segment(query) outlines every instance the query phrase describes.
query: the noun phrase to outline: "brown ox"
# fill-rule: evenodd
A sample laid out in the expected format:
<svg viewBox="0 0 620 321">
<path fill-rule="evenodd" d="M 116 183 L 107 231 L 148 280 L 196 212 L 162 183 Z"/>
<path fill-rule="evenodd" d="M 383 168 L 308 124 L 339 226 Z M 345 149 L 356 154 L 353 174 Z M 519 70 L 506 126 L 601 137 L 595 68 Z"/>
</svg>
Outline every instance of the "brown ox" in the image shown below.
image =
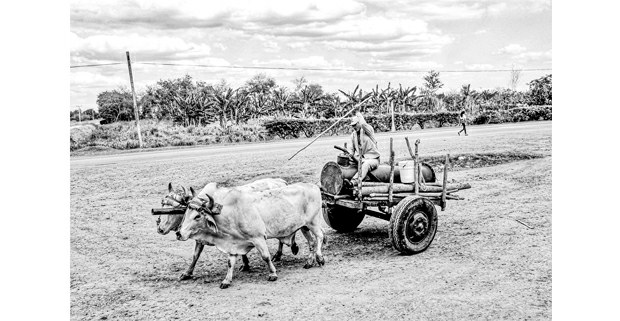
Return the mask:
<svg viewBox="0 0 620 321">
<path fill-rule="evenodd" d="M 272 262 L 266 239 L 275 238 L 286 244 L 300 228 L 308 241 L 310 249 L 309 256 L 304 267 L 308 268 L 312 266 L 315 258 L 319 266 L 324 264 L 321 248 L 325 240 L 321 225 L 321 194 L 318 186 L 306 183 L 297 183 L 283 187 L 260 192 L 246 192 L 235 189 L 225 191 L 225 196 L 219 200 L 211 195 L 218 195 L 220 191 L 215 184 L 209 184 L 204 188 L 204 193 L 198 194 L 192 189 L 193 198 L 190 202 L 181 227 L 177 234 L 178 240 L 186 240 L 190 238 L 215 245 L 221 251 L 229 254 L 228 273 L 219 288 L 226 288 L 231 284 L 234 266 L 238 255 L 245 255 L 255 246 L 270 269 L 269 281 L 275 281 L 277 277 L 276 270 Z"/>
<path fill-rule="evenodd" d="M 168 193 L 162 200 L 162 206 L 177 207 L 183 207 L 187 206 L 191 198 L 182 185 L 180 189 L 174 190 L 171 183 L 168 184 Z M 268 178 L 264 178 L 245 185 L 239 186 L 238 189 L 245 191 L 261 191 L 286 186 L 286 182 L 282 179 Z M 165 235 L 172 231 L 176 231 L 180 228 L 183 217 L 182 215 L 163 215 L 164 219 L 158 217 L 157 224 L 157 233 Z M 179 278 L 179 280 L 187 280 L 191 278 L 196 264 L 205 244 L 197 240 L 196 242 L 192 261 L 187 270 Z M 249 271 L 249 261 L 246 255 L 242 256 L 243 264 L 239 271 Z M 281 257 L 284 243 L 280 242 L 278 249 L 274 257 L 274 261 L 278 261 Z M 291 249 L 294 255 L 298 253 L 298 247 L 293 236 L 291 243 Z"/>
</svg>

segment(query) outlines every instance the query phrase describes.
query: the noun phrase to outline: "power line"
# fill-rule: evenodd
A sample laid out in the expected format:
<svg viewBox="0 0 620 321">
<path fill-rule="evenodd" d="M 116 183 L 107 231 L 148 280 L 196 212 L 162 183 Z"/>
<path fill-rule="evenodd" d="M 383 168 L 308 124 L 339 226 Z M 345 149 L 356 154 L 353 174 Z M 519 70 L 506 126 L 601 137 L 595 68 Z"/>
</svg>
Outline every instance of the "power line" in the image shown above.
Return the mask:
<svg viewBox="0 0 620 321">
<path fill-rule="evenodd" d="M 307 71 L 331 71 L 354 72 L 373 72 L 396 73 L 425 73 L 429 70 L 409 69 L 365 69 L 343 68 L 320 68 L 298 67 L 280 67 L 258 66 L 242 66 L 230 65 L 226 66 L 218 65 L 196 64 L 163 63 L 151 62 L 136 62 L 134 65 L 140 64 L 145 65 L 162 66 L 185 67 L 219 68 L 230 69 L 244 69 L 267 70 L 284 70 Z M 481 69 L 473 70 L 465 69 L 463 70 L 438 70 L 438 72 L 447 73 L 470 73 L 493 72 L 510 72 L 514 70 L 510 69 Z M 123 63 L 108 63 L 106 64 L 76 65 L 69 67 L 72 68 L 77 68 L 92 67 L 114 65 L 119 65 Z M 524 72 L 533 71 L 551 71 L 551 68 L 525 68 L 516 70 Z"/>
<path fill-rule="evenodd" d="M 106 63 L 104 64 L 98 64 L 80 65 L 73 65 L 69 67 L 72 68 L 78 68 L 91 67 L 104 66 L 115 65 L 119 65 L 123 63 Z"/>
<path fill-rule="evenodd" d="M 279 67 L 257 66 L 237 66 L 233 65 L 225 66 L 217 65 L 195 64 L 160 63 L 150 62 L 135 63 L 137 64 L 163 66 L 195 67 L 216 68 L 239 69 L 279 70 L 313 71 L 336 71 L 359 72 L 384 72 L 407 73 L 425 73 L 429 70 L 405 69 L 361 69 L 339 68 L 316 68 L 294 67 Z M 467 69 L 463 70 L 439 70 L 437 71 L 447 73 L 470 72 L 507 72 L 514 71 L 511 69 L 488 69 L 470 70 Z M 531 68 L 527 69 L 519 69 L 519 71 L 546 71 L 553 70 L 550 68 Z"/>
</svg>

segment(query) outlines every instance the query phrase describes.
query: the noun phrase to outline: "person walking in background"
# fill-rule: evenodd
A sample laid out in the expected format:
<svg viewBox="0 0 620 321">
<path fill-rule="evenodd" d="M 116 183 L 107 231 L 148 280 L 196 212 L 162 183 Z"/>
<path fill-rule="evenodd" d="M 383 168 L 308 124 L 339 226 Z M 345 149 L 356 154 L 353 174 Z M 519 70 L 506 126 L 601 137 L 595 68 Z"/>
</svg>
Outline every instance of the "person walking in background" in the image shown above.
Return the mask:
<svg viewBox="0 0 620 321">
<path fill-rule="evenodd" d="M 457 133 L 460 137 L 460 133 L 463 132 L 465 133 L 465 136 L 468 136 L 466 129 L 466 122 L 465 111 L 461 111 L 459 118 L 460 123 L 462 124 L 462 129 Z"/>
</svg>

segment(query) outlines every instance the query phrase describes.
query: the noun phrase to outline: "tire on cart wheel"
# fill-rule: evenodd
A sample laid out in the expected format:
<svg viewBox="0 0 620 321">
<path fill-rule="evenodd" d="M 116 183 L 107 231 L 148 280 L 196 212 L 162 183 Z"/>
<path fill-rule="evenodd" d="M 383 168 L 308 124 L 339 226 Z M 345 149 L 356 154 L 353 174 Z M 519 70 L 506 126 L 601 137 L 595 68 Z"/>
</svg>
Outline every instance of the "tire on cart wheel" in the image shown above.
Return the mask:
<svg viewBox="0 0 620 321">
<path fill-rule="evenodd" d="M 356 209 L 339 206 L 328 206 L 323 208 L 323 217 L 326 223 L 333 229 L 339 232 L 350 232 L 355 230 L 360 224 L 365 217 L 365 213 Z"/>
<path fill-rule="evenodd" d="M 419 253 L 427 249 L 434 239 L 437 230 L 438 218 L 436 208 L 432 202 L 424 198 L 414 196 L 410 196 L 399 202 L 395 207 L 390 219 L 389 230 L 389 236 L 395 249 L 404 254 L 409 255 Z"/>
</svg>

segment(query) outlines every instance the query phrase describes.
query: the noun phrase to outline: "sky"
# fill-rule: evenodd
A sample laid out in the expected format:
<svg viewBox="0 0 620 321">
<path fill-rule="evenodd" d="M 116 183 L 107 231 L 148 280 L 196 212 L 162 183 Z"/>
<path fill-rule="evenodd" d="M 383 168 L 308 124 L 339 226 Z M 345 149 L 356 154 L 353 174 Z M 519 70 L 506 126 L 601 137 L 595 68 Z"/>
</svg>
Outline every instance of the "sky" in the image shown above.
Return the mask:
<svg viewBox="0 0 620 321">
<path fill-rule="evenodd" d="M 367 0 L 223 1 L 187 1 L 101 0 L 97 1 L 70 1 L 70 66 L 70 108 L 96 108 L 96 95 L 103 91 L 130 85 L 125 51 L 130 51 L 136 91 L 140 91 L 162 79 L 178 78 L 188 74 L 195 79 L 214 84 L 223 79 L 234 87 L 240 86 L 257 73 L 264 73 L 275 79 L 278 85 L 294 88 L 293 80 L 304 76 L 310 83 L 319 83 L 327 92 L 351 91 L 359 84 L 362 89 L 370 90 L 376 86 L 422 86 L 424 74 L 430 70 L 437 70 L 444 85 L 443 91 L 455 91 L 465 84 L 471 84 L 472 89 L 509 87 L 510 72 L 490 72 L 486 70 L 522 69 L 518 90 L 527 89 L 527 82 L 551 72 L 552 62 L 551 0 L 447 0 L 389 1 Z M 263 70 L 229 67 L 261 67 L 331 69 L 327 70 Z M 74 68 L 86 64 L 121 63 L 116 65 Z M 152 65 L 144 63 L 165 63 L 185 66 Z M 548 69 L 532 71 L 526 69 Z"/>
</svg>

